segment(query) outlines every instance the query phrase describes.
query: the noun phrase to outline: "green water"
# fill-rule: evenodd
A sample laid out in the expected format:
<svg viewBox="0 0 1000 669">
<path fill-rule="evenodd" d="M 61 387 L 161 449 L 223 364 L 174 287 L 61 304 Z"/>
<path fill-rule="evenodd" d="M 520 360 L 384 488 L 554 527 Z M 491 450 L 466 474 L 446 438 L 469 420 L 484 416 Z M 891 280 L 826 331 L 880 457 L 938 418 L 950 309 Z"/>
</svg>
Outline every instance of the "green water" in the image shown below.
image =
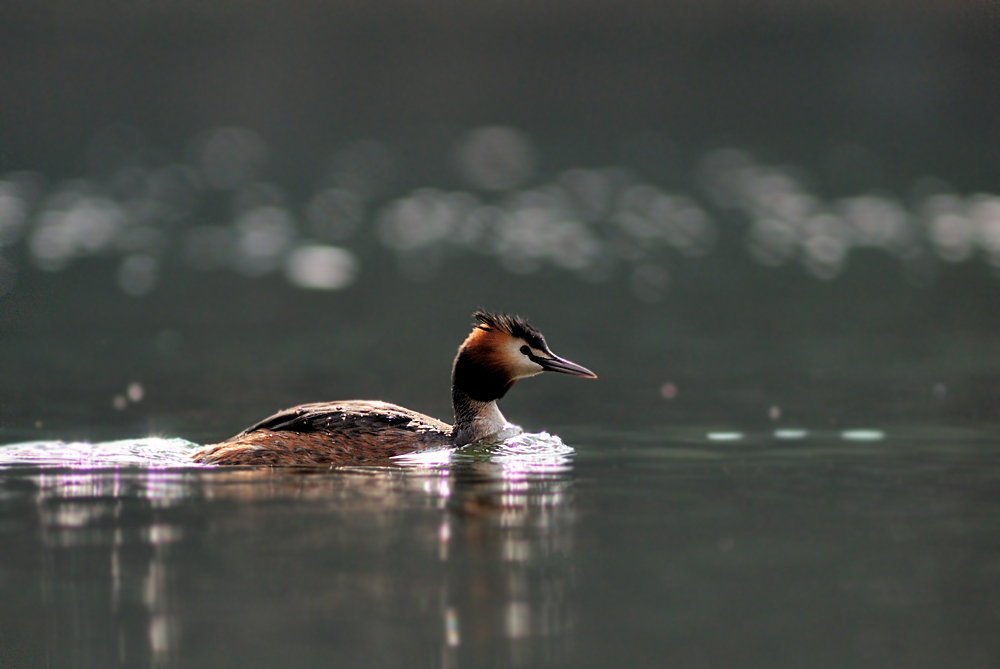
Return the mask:
<svg viewBox="0 0 1000 669">
<path fill-rule="evenodd" d="M 576 453 L 542 462 L 479 456 L 428 465 L 339 471 L 168 469 L 71 470 L 18 467 L 0 472 L 0 585 L 5 593 L 0 613 L 4 656 L 15 666 L 531 666 L 637 666 L 988 667 L 998 659 L 1000 520 L 1000 441 L 982 432 L 945 430 L 875 434 L 815 434 L 788 442 L 762 432 L 723 442 L 700 430 L 576 433 Z"/>
<path fill-rule="evenodd" d="M 13 666 L 380 666 L 990 667 L 999 660 L 1000 523 L 996 280 L 973 264 L 950 268 L 930 287 L 916 287 L 863 261 L 831 284 L 721 256 L 674 266 L 680 286 L 655 305 L 623 298 L 622 282 L 592 285 L 554 274 L 513 275 L 459 260 L 446 279 L 417 284 L 373 274 L 348 291 L 315 294 L 290 288 L 283 281 L 174 270 L 156 292 L 140 299 L 117 293 L 107 264 L 98 259 L 62 274 L 28 273 L 6 299 L 0 354 L 0 532 L 0 649 Z M 545 375 L 519 382 L 500 403 L 506 416 L 529 431 L 557 434 L 574 452 L 474 453 L 375 469 L 305 471 L 179 468 L 193 444 L 223 439 L 282 406 L 357 396 L 392 401 L 447 419 L 449 363 L 478 305 L 525 312 L 542 329 L 554 351 L 597 371 L 597 381 Z"/>
</svg>

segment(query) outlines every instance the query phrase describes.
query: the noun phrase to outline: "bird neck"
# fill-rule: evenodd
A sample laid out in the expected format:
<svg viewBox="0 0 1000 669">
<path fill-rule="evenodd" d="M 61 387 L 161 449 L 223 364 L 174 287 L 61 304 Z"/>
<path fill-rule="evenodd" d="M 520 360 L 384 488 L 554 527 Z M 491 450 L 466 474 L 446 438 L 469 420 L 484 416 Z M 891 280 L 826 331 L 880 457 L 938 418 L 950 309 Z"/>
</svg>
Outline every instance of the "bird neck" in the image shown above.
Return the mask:
<svg viewBox="0 0 1000 669">
<path fill-rule="evenodd" d="M 452 387 L 452 399 L 455 418 L 452 436 L 456 445 L 464 445 L 501 432 L 507 423 L 500 411 L 495 400 L 485 401 L 475 400 L 459 388 Z"/>
<path fill-rule="evenodd" d="M 501 432 L 506 424 L 506 420 L 498 409 L 496 401 L 504 396 L 514 382 L 506 371 L 491 363 L 488 357 L 474 355 L 467 347 L 463 346 L 459 351 L 453 366 L 452 377 L 452 401 L 455 420 L 453 431 L 453 441 L 458 445 L 463 445 Z"/>
</svg>

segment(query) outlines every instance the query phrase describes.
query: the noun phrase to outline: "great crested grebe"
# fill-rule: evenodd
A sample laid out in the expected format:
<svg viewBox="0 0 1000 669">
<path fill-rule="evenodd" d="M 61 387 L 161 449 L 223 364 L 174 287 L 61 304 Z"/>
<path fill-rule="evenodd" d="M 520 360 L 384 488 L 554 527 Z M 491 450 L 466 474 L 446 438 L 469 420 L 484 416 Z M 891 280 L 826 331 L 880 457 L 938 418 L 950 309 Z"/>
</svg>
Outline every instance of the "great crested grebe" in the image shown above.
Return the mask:
<svg viewBox="0 0 1000 669">
<path fill-rule="evenodd" d="M 597 378 L 590 370 L 555 355 L 548 346 L 542 334 L 521 317 L 478 311 L 473 315 L 478 322 L 458 350 L 452 369 L 452 401 L 455 420 L 454 426 L 409 409 L 381 401 L 354 400 L 301 405 L 281 411 L 223 442 L 204 446 L 191 457 L 196 462 L 219 465 L 334 465 L 376 460 L 435 447 L 462 446 L 488 437 L 503 438 L 520 432 L 520 428 L 507 424 L 496 403 L 517 380 L 548 371 L 588 378 Z"/>
</svg>

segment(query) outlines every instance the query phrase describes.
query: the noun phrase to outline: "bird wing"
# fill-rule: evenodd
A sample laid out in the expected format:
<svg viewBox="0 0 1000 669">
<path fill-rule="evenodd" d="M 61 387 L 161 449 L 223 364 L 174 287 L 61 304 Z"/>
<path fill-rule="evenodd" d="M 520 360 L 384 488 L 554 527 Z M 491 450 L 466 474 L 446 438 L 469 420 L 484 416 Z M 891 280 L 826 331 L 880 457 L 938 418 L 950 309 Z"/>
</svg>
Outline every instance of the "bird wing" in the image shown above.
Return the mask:
<svg viewBox="0 0 1000 669">
<path fill-rule="evenodd" d="M 281 431 L 309 433 L 326 431 L 337 423 L 349 420 L 356 424 L 364 424 L 374 431 L 390 427 L 400 428 L 417 432 L 450 432 L 452 428 L 448 424 L 418 412 L 396 405 L 379 401 L 351 400 L 346 401 L 305 404 L 280 411 L 243 431 L 240 436 L 263 430 L 275 432 Z"/>
</svg>

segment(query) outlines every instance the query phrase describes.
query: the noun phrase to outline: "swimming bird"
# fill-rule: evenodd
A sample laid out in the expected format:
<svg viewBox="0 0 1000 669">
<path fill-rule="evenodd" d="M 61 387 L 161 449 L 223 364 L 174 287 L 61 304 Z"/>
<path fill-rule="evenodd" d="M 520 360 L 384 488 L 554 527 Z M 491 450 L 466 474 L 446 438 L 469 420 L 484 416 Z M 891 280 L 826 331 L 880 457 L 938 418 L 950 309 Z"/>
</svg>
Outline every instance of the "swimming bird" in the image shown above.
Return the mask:
<svg viewBox="0 0 1000 669">
<path fill-rule="evenodd" d="M 459 348 L 452 367 L 452 401 L 455 423 L 451 425 L 413 410 L 381 401 L 353 400 L 301 405 L 280 411 L 225 441 L 205 446 L 191 456 L 195 462 L 219 465 L 338 465 L 378 460 L 435 447 L 461 446 L 486 439 L 499 440 L 521 432 L 520 428 L 508 424 L 496 405 L 517 380 L 549 371 L 587 378 L 597 378 L 593 372 L 554 354 L 540 332 L 519 316 L 477 310 L 474 328 Z"/>
</svg>

